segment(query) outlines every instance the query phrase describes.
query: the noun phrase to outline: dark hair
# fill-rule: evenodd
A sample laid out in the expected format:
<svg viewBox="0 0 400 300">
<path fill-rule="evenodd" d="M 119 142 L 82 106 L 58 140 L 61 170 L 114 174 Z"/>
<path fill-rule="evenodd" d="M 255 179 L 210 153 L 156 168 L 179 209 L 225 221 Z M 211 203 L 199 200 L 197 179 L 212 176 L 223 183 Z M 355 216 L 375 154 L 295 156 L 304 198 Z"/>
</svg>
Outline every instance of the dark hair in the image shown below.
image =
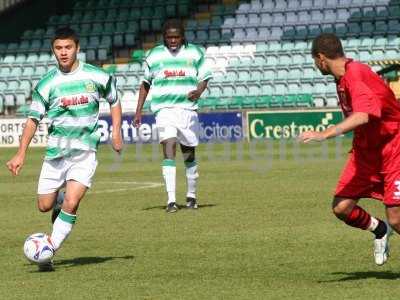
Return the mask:
<svg viewBox="0 0 400 300">
<path fill-rule="evenodd" d="M 163 25 L 163 31 L 162 29 L 163 34 L 163 38 L 166 34 L 167 30 L 171 29 L 175 29 L 179 30 L 180 33 L 183 38 L 183 43 L 185 44 L 187 43 L 185 37 L 185 30 L 182 21 L 178 19 L 167 19 Z"/>
<path fill-rule="evenodd" d="M 335 34 L 329 33 L 322 33 L 315 38 L 312 43 L 312 47 L 311 52 L 312 56 L 315 57 L 320 53 L 325 55 L 326 57 L 330 59 L 334 59 L 345 56 L 344 53 L 342 45 L 340 40 Z"/>
<path fill-rule="evenodd" d="M 53 45 L 55 40 L 60 39 L 72 39 L 75 43 L 77 46 L 79 43 L 79 38 L 77 34 L 72 28 L 68 27 L 60 27 L 62 28 L 57 28 L 51 42 L 52 47 Z"/>
</svg>

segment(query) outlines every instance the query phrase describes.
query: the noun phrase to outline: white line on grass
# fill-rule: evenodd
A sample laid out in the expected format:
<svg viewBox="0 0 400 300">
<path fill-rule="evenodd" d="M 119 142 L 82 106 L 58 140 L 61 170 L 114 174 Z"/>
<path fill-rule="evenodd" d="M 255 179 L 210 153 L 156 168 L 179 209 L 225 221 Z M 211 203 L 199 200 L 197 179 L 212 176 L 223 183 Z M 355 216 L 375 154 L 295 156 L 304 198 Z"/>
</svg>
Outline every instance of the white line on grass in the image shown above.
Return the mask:
<svg viewBox="0 0 400 300">
<path fill-rule="evenodd" d="M 163 184 L 162 183 L 150 182 L 107 182 L 109 181 L 103 183 L 123 184 L 143 184 L 146 186 L 132 187 L 123 188 L 115 189 L 108 189 L 96 191 L 90 191 L 89 189 L 88 193 L 94 194 L 99 193 L 108 193 L 124 191 L 131 191 L 144 189 L 157 188 L 163 186 Z"/>
<path fill-rule="evenodd" d="M 97 184 L 101 183 L 116 184 L 122 184 L 145 185 L 143 186 L 134 187 L 130 187 L 115 189 L 108 189 L 96 191 L 89 190 L 88 193 L 92 194 L 105 193 L 121 192 L 128 191 L 133 191 L 137 190 L 148 189 L 157 188 L 163 186 L 163 183 L 155 182 L 136 182 L 138 181 L 126 182 L 128 181 L 121 182 L 113 181 L 115 182 L 105 181 L 99 181 L 101 182 L 96 182 Z M 25 199 L 31 196 L 23 196 L 25 197 L 21 197 L 13 198 L 16 200 L 21 200 Z M 36 194 L 35 193 L 34 198 L 36 198 Z"/>
</svg>

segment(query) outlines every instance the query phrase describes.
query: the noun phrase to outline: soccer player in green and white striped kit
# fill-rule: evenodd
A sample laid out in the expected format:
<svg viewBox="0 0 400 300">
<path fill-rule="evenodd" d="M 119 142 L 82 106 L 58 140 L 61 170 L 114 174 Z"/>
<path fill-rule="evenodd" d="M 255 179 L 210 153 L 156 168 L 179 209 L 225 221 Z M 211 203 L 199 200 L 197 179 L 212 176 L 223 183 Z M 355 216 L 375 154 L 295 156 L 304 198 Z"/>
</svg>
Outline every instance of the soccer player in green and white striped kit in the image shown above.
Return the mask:
<svg viewBox="0 0 400 300">
<path fill-rule="evenodd" d="M 176 165 L 175 161 L 176 153 L 176 144 L 179 143 L 183 155 L 186 168 L 187 186 L 186 207 L 197 209 L 196 184 L 198 176 L 197 165 L 195 158 L 195 149 L 199 141 L 199 123 L 197 113 L 198 106 L 197 102 L 207 85 L 208 80 L 213 76 L 204 63 L 204 49 L 185 41 L 183 24 L 178 20 L 173 19 L 166 21 L 163 27 L 163 33 L 164 43 L 153 48 L 147 52 L 144 64 L 145 68 L 145 75 L 140 88 L 138 102 L 134 122 L 135 127 L 139 127 L 141 123 L 141 117 L 143 105 L 148 95 L 151 100 L 151 110 L 156 116 L 156 125 L 160 142 L 163 148 L 164 159 L 162 165 L 162 171 L 168 196 L 166 212 L 176 212 L 178 208 L 176 201 Z"/>
<path fill-rule="evenodd" d="M 76 55 L 79 51 L 79 40 L 76 33 L 72 29 L 65 27 L 56 30 L 52 43 L 52 50 L 59 65 L 44 75 L 33 91 L 30 109 L 17 153 L 6 165 L 13 175 L 18 175 L 24 163 L 27 149 L 42 118 L 47 115 L 49 121 L 47 149 L 38 184 L 38 207 L 41 212 L 47 212 L 53 208 L 53 230 L 50 238 L 56 252 L 70 233 L 75 222 L 77 210 L 81 200 L 90 186 L 97 166 L 96 152 L 100 137 L 98 132 L 99 100 L 104 97 L 110 105 L 113 128 L 112 139 L 113 149 L 119 153 L 122 149 L 121 120 L 121 106 L 116 93 L 115 79 L 101 69 L 78 60 Z M 52 262 L 38 266 L 39 270 L 46 271 L 53 270 Z M 65 194 L 59 190 L 65 187 Z"/>
</svg>

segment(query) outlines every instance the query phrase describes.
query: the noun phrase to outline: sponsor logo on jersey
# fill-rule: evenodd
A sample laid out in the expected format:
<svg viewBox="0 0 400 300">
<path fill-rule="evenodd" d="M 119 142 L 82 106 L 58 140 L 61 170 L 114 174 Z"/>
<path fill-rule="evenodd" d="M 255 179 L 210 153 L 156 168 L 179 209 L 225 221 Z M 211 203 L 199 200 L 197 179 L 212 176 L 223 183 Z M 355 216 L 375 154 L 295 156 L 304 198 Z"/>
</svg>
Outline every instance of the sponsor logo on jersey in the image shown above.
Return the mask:
<svg viewBox="0 0 400 300">
<path fill-rule="evenodd" d="M 88 93 L 92 93 L 95 92 L 95 86 L 93 82 L 88 82 L 87 84 L 86 82 L 85 88 L 86 86 L 86 90 Z"/>
<path fill-rule="evenodd" d="M 165 70 L 164 73 L 164 75 L 166 78 L 171 77 L 181 77 L 186 76 L 186 72 L 183 70 Z"/>
<path fill-rule="evenodd" d="M 66 107 L 79 105 L 86 104 L 89 102 L 89 98 L 86 96 L 79 96 L 81 97 L 76 96 L 74 97 L 67 98 L 65 97 L 61 98 L 60 103 L 61 101 L 61 106 Z"/>
</svg>

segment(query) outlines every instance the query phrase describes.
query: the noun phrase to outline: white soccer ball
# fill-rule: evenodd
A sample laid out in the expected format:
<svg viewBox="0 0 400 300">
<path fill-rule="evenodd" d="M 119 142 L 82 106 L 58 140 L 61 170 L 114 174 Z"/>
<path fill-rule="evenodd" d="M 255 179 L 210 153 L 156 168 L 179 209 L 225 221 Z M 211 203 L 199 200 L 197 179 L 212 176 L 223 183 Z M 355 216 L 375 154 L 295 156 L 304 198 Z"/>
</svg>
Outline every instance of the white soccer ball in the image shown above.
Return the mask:
<svg viewBox="0 0 400 300">
<path fill-rule="evenodd" d="M 53 258 L 54 254 L 54 249 L 49 236 L 44 233 L 36 233 L 31 235 L 25 240 L 24 247 L 24 253 L 27 259 L 32 262 L 37 263 L 44 263 L 48 262 Z"/>
</svg>

